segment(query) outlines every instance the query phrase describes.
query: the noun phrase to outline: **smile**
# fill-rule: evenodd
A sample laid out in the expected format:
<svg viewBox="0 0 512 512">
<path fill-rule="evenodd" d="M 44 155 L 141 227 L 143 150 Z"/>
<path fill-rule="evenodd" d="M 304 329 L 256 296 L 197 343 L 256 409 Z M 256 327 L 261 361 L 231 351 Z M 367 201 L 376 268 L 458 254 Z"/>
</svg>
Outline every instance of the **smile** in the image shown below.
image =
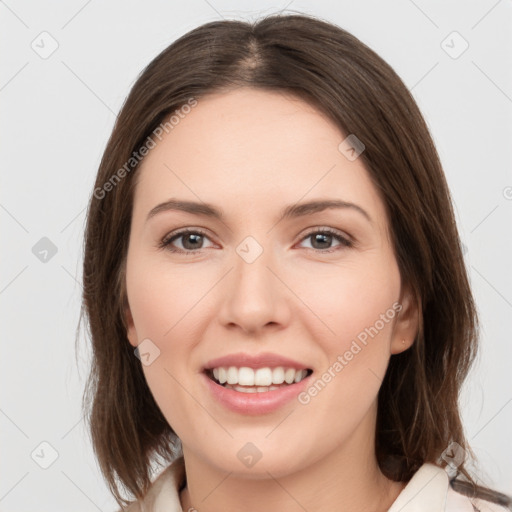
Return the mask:
<svg viewBox="0 0 512 512">
<path fill-rule="evenodd" d="M 279 389 L 301 381 L 313 372 L 309 369 L 303 369 L 287 368 L 280 366 L 272 368 L 266 367 L 254 369 L 246 366 L 242 367 L 229 366 L 229 367 L 220 366 L 206 371 L 209 378 L 226 389 L 230 389 L 244 393 L 263 393 Z"/>
</svg>

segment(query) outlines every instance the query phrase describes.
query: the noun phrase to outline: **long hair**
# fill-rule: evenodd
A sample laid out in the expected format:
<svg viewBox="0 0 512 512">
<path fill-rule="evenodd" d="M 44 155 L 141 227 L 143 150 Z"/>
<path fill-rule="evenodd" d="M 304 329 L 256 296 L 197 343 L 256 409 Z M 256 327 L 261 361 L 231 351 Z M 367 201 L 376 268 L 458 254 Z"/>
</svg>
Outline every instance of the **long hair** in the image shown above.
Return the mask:
<svg viewBox="0 0 512 512">
<path fill-rule="evenodd" d="M 123 506 L 129 503 L 120 495 L 118 483 L 137 498 L 143 497 L 151 484 L 151 465 L 157 458 L 168 463 L 177 457 L 180 441 L 159 409 L 146 382 L 140 364 L 127 340 L 125 268 L 137 172 L 139 151 L 156 129 L 179 109 L 209 93 L 245 86 L 290 93 L 317 107 L 346 134 L 355 134 L 366 146 L 361 158 L 384 202 L 390 224 L 393 247 L 403 283 L 410 285 L 419 306 L 419 330 L 411 348 L 392 356 L 379 393 L 375 445 L 378 464 L 387 478 L 406 482 L 424 462 L 446 465 L 441 455 L 455 441 L 469 456 L 474 457 L 464 435 L 459 406 L 459 392 L 477 352 L 478 320 L 453 211 L 452 202 L 440 160 L 426 124 L 410 92 L 392 68 L 360 40 L 338 26 L 307 15 L 272 15 L 252 23 L 232 20 L 211 22 L 186 33 L 163 51 L 141 72 L 121 109 L 102 158 L 88 207 L 84 249 L 82 314 L 86 313 L 92 346 L 92 363 L 84 397 L 93 445 L 102 472 L 116 501 Z M 457 469 L 475 492 L 478 487 L 462 461 Z"/>
</svg>

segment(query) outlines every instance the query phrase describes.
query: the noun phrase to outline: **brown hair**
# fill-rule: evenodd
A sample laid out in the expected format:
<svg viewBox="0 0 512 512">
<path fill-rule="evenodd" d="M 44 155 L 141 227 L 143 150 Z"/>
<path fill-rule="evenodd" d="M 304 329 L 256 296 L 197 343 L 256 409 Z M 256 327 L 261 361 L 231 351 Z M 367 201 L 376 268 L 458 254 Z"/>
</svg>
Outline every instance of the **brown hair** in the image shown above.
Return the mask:
<svg viewBox="0 0 512 512">
<path fill-rule="evenodd" d="M 88 411 L 93 445 L 100 467 L 118 504 L 128 504 L 120 495 L 116 479 L 138 499 L 145 495 L 151 482 L 151 465 L 158 457 L 169 464 L 179 453 L 179 440 L 159 409 L 147 385 L 139 361 L 127 339 L 125 272 L 137 163 L 130 160 L 158 126 L 180 107 L 209 93 L 245 86 L 290 93 L 307 101 L 333 120 L 344 134 L 354 134 L 365 144 L 362 160 L 384 202 L 391 226 L 392 242 L 403 283 L 411 286 L 420 311 L 419 331 L 411 348 L 392 357 L 379 393 L 376 432 L 376 456 L 382 470 L 390 479 L 407 481 L 424 462 L 445 465 L 440 456 L 453 440 L 475 458 L 465 439 L 458 403 L 460 389 L 476 354 L 478 334 L 477 314 L 466 270 L 449 193 L 443 170 L 428 128 L 410 92 L 390 66 L 357 38 L 335 25 L 307 15 L 274 15 L 252 23 L 233 21 L 214 21 L 190 31 L 165 49 L 140 74 L 120 112 L 102 158 L 88 209 L 83 266 L 83 307 L 88 317 L 94 356 L 83 402 Z M 473 490 L 478 488 L 462 462 L 458 468 Z"/>
</svg>

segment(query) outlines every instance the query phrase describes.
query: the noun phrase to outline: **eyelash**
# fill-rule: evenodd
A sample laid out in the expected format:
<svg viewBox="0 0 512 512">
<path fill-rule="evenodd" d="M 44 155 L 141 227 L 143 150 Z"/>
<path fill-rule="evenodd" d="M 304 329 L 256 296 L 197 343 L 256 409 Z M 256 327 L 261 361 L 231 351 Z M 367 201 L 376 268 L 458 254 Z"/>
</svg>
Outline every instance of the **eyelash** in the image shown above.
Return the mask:
<svg viewBox="0 0 512 512">
<path fill-rule="evenodd" d="M 185 255 L 190 256 L 198 254 L 202 249 L 192 250 L 184 250 L 173 248 L 172 249 L 170 244 L 177 239 L 188 234 L 197 234 L 209 238 L 207 233 L 199 229 L 185 229 L 166 236 L 159 242 L 158 247 L 160 249 L 165 249 L 173 253 L 185 254 Z M 326 234 L 331 235 L 340 242 L 341 246 L 348 248 L 353 247 L 354 243 L 347 238 L 342 236 L 339 232 L 331 228 L 323 228 L 319 229 L 317 228 L 307 233 L 300 241 L 301 242 L 315 234 Z M 340 245 L 336 248 L 328 250 L 306 248 L 319 253 L 332 253 L 339 250 Z"/>
</svg>

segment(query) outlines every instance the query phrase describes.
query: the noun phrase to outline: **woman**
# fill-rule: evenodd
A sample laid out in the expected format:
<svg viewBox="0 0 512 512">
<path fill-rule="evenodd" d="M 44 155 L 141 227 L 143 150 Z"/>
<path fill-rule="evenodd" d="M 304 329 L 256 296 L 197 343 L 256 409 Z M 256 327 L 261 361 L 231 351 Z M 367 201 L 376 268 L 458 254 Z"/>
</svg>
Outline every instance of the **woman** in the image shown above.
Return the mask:
<svg viewBox="0 0 512 512">
<path fill-rule="evenodd" d="M 129 510 L 180 511 L 280 510 L 285 511 L 502 511 L 511 508 L 508 496 L 478 486 L 465 467 L 473 453 L 465 440 L 457 397 L 476 353 L 478 322 L 444 174 L 428 129 L 409 91 L 388 64 L 356 38 L 335 25 L 307 16 L 271 16 L 252 25 L 238 21 L 211 22 L 186 34 L 155 58 L 136 81 L 118 118 L 101 163 L 88 213 L 84 263 L 84 308 L 89 320 L 94 356 L 86 400 L 94 448 L 108 484 L 119 505 Z M 118 481 L 138 500 L 131 503 L 120 495 Z M 154 462 L 168 467 L 153 480 Z"/>
</svg>

